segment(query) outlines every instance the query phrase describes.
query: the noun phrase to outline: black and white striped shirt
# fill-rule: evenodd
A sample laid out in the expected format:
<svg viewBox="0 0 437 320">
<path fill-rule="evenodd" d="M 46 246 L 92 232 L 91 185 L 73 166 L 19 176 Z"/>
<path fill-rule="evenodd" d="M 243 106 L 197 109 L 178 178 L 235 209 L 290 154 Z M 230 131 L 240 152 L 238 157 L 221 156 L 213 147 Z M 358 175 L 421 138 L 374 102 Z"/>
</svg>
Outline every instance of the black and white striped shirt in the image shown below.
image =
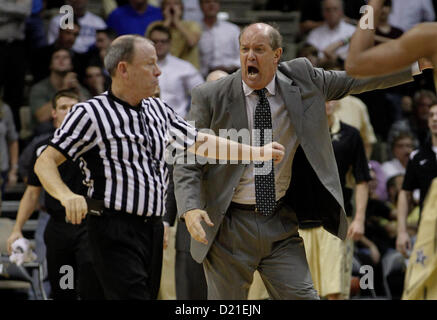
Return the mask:
<svg viewBox="0 0 437 320">
<path fill-rule="evenodd" d="M 164 160 L 164 154 L 168 144 L 179 150 L 183 150 L 194 144 L 197 136 L 197 130 L 174 112 L 171 108 L 159 99 L 155 98 L 143 99 L 140 105 L 134 107 L 116 97 L 109 91 L 84 102 L 75 105 L 65 119 L 61 127 L 57 129 L 50 144 L 66 156 L 74 161 L 81 157 L 81 166 L 86 177 L 85 182 L 88 187 L 88 197 L 104 201 L 105 207 L 110 209 L 139 215 L 160 216 L 164 215 L 168 178 L 167 166 Z"/>
</svg>

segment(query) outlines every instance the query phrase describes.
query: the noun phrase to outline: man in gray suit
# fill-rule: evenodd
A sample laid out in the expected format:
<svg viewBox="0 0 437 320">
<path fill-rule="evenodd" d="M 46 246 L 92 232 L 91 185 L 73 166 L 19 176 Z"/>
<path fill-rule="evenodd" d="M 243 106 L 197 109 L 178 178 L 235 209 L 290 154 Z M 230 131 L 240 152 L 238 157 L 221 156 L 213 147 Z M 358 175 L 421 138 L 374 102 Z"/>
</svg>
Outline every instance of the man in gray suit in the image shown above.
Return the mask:
<svg viewBox="0 0 437 320">
<path fill-rule="evenodd" d="M 283 161 L 268 173 L 259 171 L 259 164 L 234 164 L 176 165 L 174 171 L 175 191 L 179 214 L 185 221 L 191 236 L 191 254 L 198 263 L 203 262 L 208 288 L 208 299 L 246 299 L 255 269 L 259 271 L 271 297 L 275 299 L 317 299 L 306 260 L 303 243 L 298 233 L 298 222 L 312 220 L 322 223 L 325 229 L 342 239 L 346 236 L 348 227 L 343 206 L 343 198 L 325 112 L 325 101 L 340 99 L 349 94 L 393 86 L 413 80 L 411 70 L 406 70 L 395 75 L 364 80 L 354 80 L 341 71 L 326 71 L 313 67 L 308 60 L 303 58 L 279 63 L 282 54 L 281 37 L 278 31 L 269 25 L 258 23 L 245 28 L 240 35 L 240 51 L 241 69 L 233 74 L 217 81 L 203 84 L 192 91 L 192 105 L 188 118 L 195 121 L 196 128 L 208 128 L 219 134 L 219 129 L 229 128 L 254 130 L 252 137 L 256 143 L 267 143 L 272 138 L 285 146 L 286 150 Z M 321 204 L 322 210 L 316 215 L 309 217 L 299 215 L 299 183 L 292 180 L 292 172 L 302 168 L 313 172 L 314 188 L 314 200 Z M 272 132 L 270 136 L 258 132 Z"/>
</svg>

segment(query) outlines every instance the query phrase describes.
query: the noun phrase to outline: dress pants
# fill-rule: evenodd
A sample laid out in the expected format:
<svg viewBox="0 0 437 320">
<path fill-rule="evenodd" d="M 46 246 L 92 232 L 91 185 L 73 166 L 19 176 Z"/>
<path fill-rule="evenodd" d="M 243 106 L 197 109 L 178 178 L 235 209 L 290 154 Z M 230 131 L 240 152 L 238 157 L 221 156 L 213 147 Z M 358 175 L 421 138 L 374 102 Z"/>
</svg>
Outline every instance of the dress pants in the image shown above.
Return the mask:
<svg viewBox="0 0 437 320">
<path fill-rule="evenodd" d="M 89 242 L 86 226 L 84 223 L 77 225 L 70 224 L 62 220 L 51 217 L 48 222 L 44 234 L 44 239 L 46 246 L 46 255 L 49 281 L 51 288 L 51 297 L 55 300 L 75 300 L 78 298 L 85 300 L 96 300 L 104 298 L 102 289 L 92 264 Z M 72 289 L 65 289 L 61 288 L 60 281 L 66 273 L 61 271 L 61 267 L 65 265 L 73 267 L 73 278 L 74 284 Z"/>
<path fill-rule="evenodd" d="M 149 300 L 156 299 L 159 290 L 161 274 L 163 249 L 163 224 L 161 218 L 156 218 L 145 221 L 145 217 L 119 212 L 109 212 L 105 209 L 103 216 L 88 215 L 88 230 L 92 252 L 92 257 L 98 276 L 103 288 L 106 299 L 125 300 L 129 299 L 140 300 Z"/>
<path fill-rule="evenodd" d="M 248 291 L 253 279 L 254 271 L 258 270 L 271 298 L 276 299 L 320 299 L 313 285 L 306 257 L 302 239 L 298 234 L 298 222 L 295 214 L 288 206 L 284 205 L 270 216 L 264 216 L 253 211 L 237 209 L 231 205 L 224 218 L 217 235 L 203 263 L 208 287 L 208 299 L 219 299 L 246 300 L 248 296 Z"/>
</svg>

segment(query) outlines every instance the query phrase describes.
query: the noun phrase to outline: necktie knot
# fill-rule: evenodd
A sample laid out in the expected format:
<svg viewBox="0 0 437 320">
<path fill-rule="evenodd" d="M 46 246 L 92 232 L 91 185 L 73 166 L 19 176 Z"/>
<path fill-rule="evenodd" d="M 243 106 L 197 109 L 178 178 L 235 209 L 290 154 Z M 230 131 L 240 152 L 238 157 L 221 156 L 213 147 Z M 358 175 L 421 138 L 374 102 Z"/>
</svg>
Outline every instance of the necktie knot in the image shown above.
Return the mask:
<svg viewBox="0 0 437 320">
<path fill-rule="evenodd" d="M 255 90 L 255 92 L 258 96 L 260 98 L 264 98 L 266 97 L 267 89 L 265 88 L 259 90 Z"/>
</svg>

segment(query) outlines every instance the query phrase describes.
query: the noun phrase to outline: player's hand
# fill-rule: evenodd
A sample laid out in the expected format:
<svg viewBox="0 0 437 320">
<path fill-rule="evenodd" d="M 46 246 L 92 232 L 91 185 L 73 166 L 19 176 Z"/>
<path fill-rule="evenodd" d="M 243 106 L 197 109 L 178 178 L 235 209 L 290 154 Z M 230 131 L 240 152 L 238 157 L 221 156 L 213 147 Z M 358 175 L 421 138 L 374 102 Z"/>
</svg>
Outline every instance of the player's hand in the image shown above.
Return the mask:
<svg viewBox="0 0 437 320">
<path fill-rule="evenodd" d="M 84 197 L 76 194 L 71 195 L 66 197 L 61 200 L 61 204 L 65 207 L 67 220 L 73 224 L 80 224 L 82 220 L 86 215 L 88 211 L 87 203 Z"/>
<path fill-rule="evenodd" d="M 347 238 L 357 241 L 361 239 L 364 234 L 364 229 L 365 229 L 364 225 L 364 221 L 361 221 L 357 219 L 354 219 L 350 225 L 348 229 L 347 236 Z"/>
<path fill-rule="evenodd" d="M 168 245 L 169 233 L 169 228 L 170 228 L 168 224 L 169 223 L 163 222 L 164 227 L 163 242 L 163 248 L 164 250 L 167 249 Z"/>
<path fill-rule="evenodd" d="M 202 219 L 208 226 L 213 227 L 214 225 L 210 219 L 206 211 L 199 209 L 195 209 L 186 212 L 184 216 L 185 222 L 188 230 L 190 234 L 193 239 L 206 245 L 208 242 L 206 238 L 206 234 L 201 224 Z"/>
<path fill-rule="evenodd" d="M 375 265 L 379 263 L 381 256 L 379 250 L 376 245 L 372 244 L 369 248 L 370 252 L 370 256 L 372 260 L 372 261 Z"/>
<path fill-rule="evenodd" d="M 396 241 L 396 248 L 404 257 L 408 258 L 408 251 L 411 250 L 411 240 L 407 232 L 405 231 L 401 232 L 398 232 L 398 235 Z"/>
<path fill-rule="evenodd" d="M 284 156 L 284 152 L 285 150 L 284 146 L 276 142 L 273 142 L 261 147 L 260 157 L 261 155 L 261 161 L 268 161 L 273 159 L 275 164 L 277 164 L 281 162 Z"/>
<path fill-rule="evenodd" d="M 10 235 L 8 239 L 7 240 L 7 249 L 10 256 L 12 253 L 12 244 L 18 239 L 23 237 L 22 232 L 20 231 L 13 231 Z"/>
</svg>

